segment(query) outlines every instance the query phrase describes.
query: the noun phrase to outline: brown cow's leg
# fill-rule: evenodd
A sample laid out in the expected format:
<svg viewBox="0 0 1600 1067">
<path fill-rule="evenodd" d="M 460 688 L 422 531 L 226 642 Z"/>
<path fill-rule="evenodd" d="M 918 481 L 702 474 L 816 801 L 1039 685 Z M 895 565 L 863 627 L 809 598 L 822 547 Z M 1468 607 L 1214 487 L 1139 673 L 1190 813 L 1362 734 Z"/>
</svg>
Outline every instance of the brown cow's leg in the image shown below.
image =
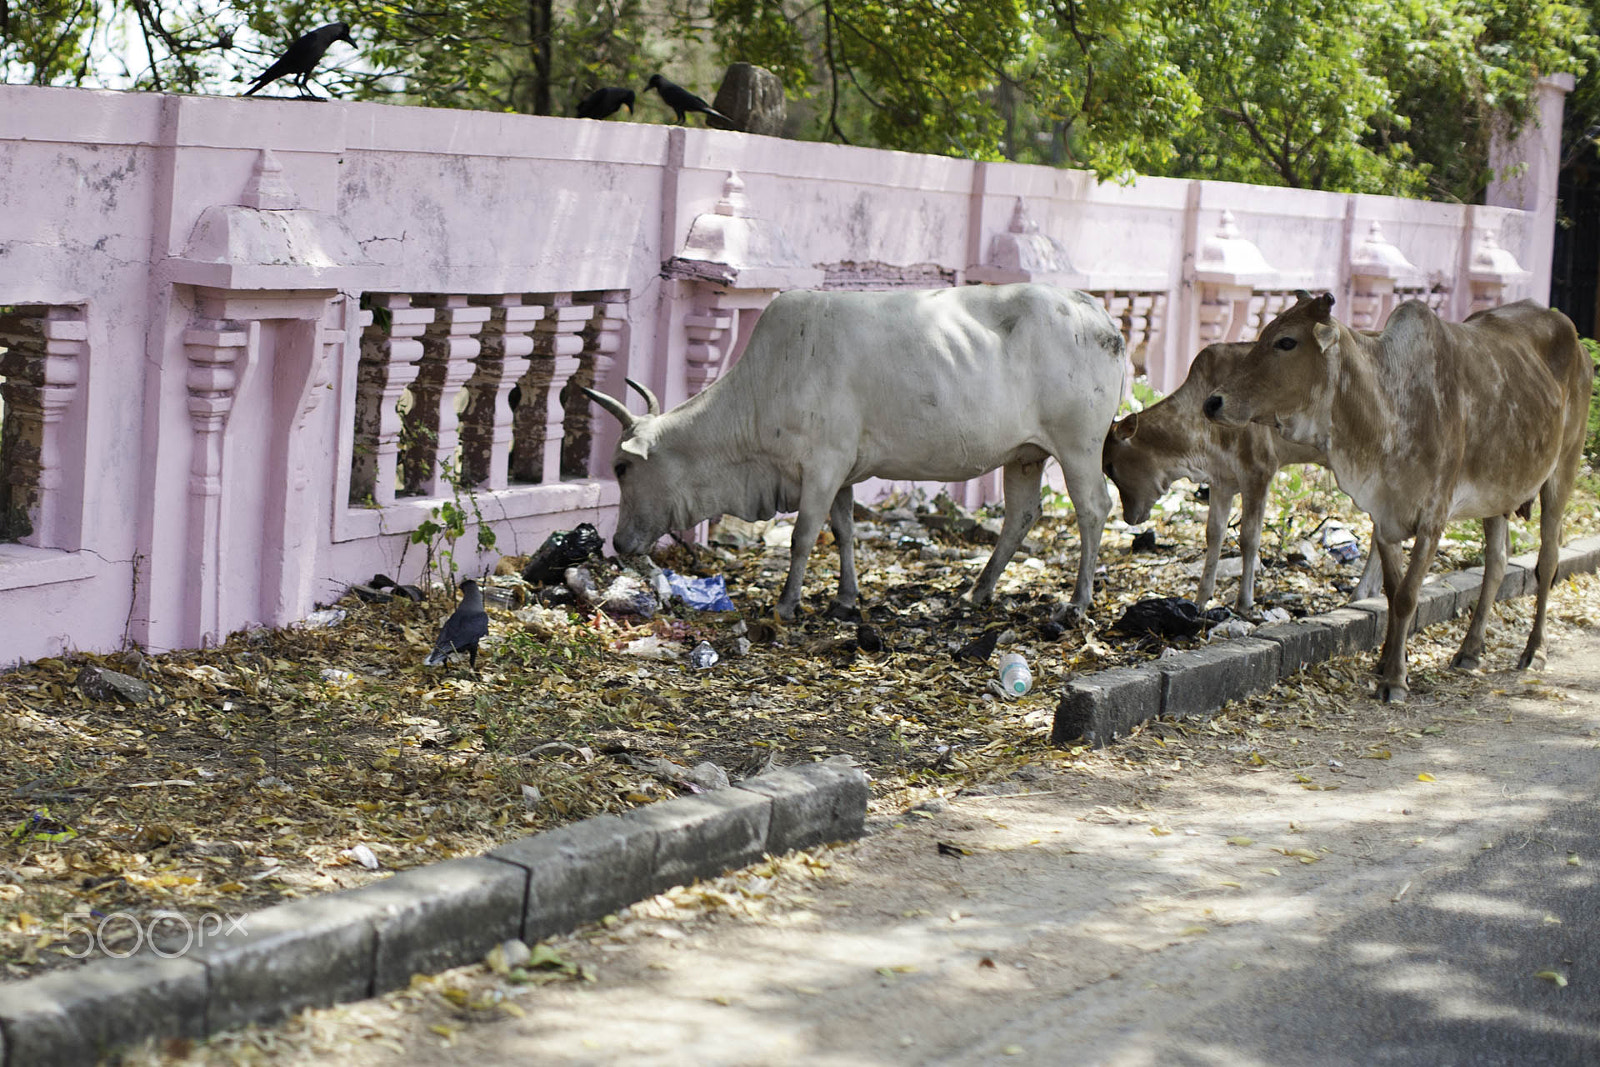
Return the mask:
<svg viewBox="0 0 1600 1067">
<path fill-rule="evenodd" d="M 1379 679 L 1375 695 L 1380 701 L 1404 703 L 1408 695 L 1407 678 L 1406 642 L 1414 619 L 1422 583 L 1437 549 L 1439 530 L 1418 531 L 1407 569 L 1397 588 L 1389 597 L 1388 625 L 1385 643 L 1379 661 Z M 1385 580 L 1388 587 L 1392 553 L 1398 555 L 1398 548 L 1386 549 L 1384 560 Z"/>
<path fill-rule="evenodd" d="M 1043 460 L 1031 463 L 1016 461 L 1006 464 L 1003 471 L 1004 519 L 993 553 L 967 597 L 974 604 L 984 604 L 991 598 L 1000 576 L 1040 514 L 1040 490 L 1043 468 Z"/>
<path fill-rule="evenodd" d="M 827 613 L 830 617 L 858 621 L 860 616 L 857 607 L 858 586 L 853 549 L 853 489 L 847 484 L 838 491 L 831 505 L 829 522 L 836 540 L 840 559 L 839 590 Z"/>
<path fill-rule="evenodd" d="M 1542 669 L 1545 664 L 1544 634 L 1549 592 L 1552 587 L 1559 558 L 1562 519 L 1573 484 L 1577 463 L 1563 461 L 1540 491 L 1540 547 L 1537 565 L 1537 589 L 1535 617 L 1527 644 L 1518 662 L 1518 669 Z"/>
<path fill-rule="evenodd" d="M 1402 544 L 1398 542 L 1391 544 L 1380 542 L 1374 534 L 1373 547 L 1379 558 L 1382 583 L 1385 596 L 1392 600 L 1398 589 L 1403 574 Z"/>
<path fill-rule="evenodd" d="M 1270 483 L 1270 476 L 1265 483 L 1244 486 L 1242 492 L 1242 513 L 1239 537 L 1241 550 L 1241 574 L 1237 605 L 1239 612 L 1248 612 L 1253 606 L 1256 575 L 1259 563 L 1260 544 L 1266 499 Z"/>
<path fill-rule="evenodd" d="M 1206 555 L 1196 599 L 1197 606 L 1204 609 L 1214 596 L 1217 570 L 1234 494 L 1234 488 L 1215 482 L 1211 483 L 1207 514 L 1206 537 Z"/>
<path fill-rule="evenodd" d="M 1506 516 L 1493 516 L 1483 519 L 1485 539 L 1485 562 L 1483 580 L 1479 598 L 1474 608 L 1467 634 L 1452 661 L 1452 668 L 1469 671 L 1476 670 L 1480 664 L 1488 618 L 1505 573 L 1508 548 L 1508 522 Z"/>
<path fill-rule="evenodd" d="M 1351 596 L 1352 601 L 1375 596 L 1379 592 L 1382 579 L 1381 557 L 1374 539 L 1368 553 L 1362 574 Z"/>
</svg>

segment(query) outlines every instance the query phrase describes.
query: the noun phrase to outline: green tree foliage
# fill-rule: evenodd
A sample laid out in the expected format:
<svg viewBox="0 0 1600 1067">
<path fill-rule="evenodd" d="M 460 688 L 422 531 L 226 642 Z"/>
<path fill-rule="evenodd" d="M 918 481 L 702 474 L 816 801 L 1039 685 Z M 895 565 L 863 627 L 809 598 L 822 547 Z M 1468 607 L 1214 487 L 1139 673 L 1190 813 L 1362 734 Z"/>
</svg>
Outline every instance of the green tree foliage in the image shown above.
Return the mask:
<svg viewBox="0 0 1600 1067">
<path fill-rule="evenodd" d="M 236 92 L 298 34 L 335 18 L 351 22 L 359 49 L 336 46 L 316 80 L 342 97 L 547 114 L 572 114 L 576 100 L 600 84 L 641 85 L 657 69 L 709 97 L 722 63 L 742 60 L 770 68 L 785 82 L 796 136 L 983 159 L 1008 159 L 1089 167 L 1110 178 L 1142 173 L 1474 200 L 1491 177 L 1487 147 L 1497 124 L 1528 120 L 1537 76 L 1565 70 L 1581 76 L 1569 108 L 1572 143 L 1600 118 L 1593 25 L 1600 16 L 1600 0 L 988 0 L 405 0 L 0 0 L 0 67 L 9 81 Z M 663 116 L 641 96 L 642 117 Z"/>
<path fill-rule="evenodd" d="M 1378 147 L 1399 146 L 1416 173 L 1415 193 L 1441 199 L 1476 200 L 1491 178 L 1487 146 L 1498 124 L 1516 128 L 1533 118 L 1533 86 L 1539 75 L 1565 71 L 1580 76 L 1579 89 L 1568 101 L 1568 113 L 1600 119 L 1591 90 L 1597 74 L 1594 29 L 1600 5 L 1566 3 L 1553 0 L 1411 0 L 1381 8 L 1385 15 L 1370 38 L 1374 67 L 1384 72 L 1392 91 L 1392 117 L 1375 116 L 1368 143 Z"/>
<path fill-rule="evenodd" d="M 87 73 L 88 42 L 94 30 L 98 9 L 77 0 L 33 0 L 25 11 L 10 0 L 0 0 L 0 70 L 6 71 L 6 80 L 42 85 L 79 83 Z"/>
<path fill-rule="evenodd" d="M 653 57 L 645 45 L 652 24 L 641 0 L 573 0 L 559 5 L 550 0 L 501 0 L 394 3 L 357 0 L 340 8 L 369 44 L 366 58 L 385 73 L 366 82 L 362 96 L 392 96 L 428 105 L 570 116 L 577 101 L 593 88 L 609 84 L 643 86 Z"/>
<path fill-rule="evenodd" d="M 1173 172 L 1255 183 L 1374 192 L 1413 192 L 1416 184 L 1404 166 L 1404 147 L 1393 143 L 1374 149 L 1366 137 L 1374 117 L 1392 118 L 1391 97 L 1385 78 L 1366 64 L 1365 44 L 1378 6 L 1366 0 L 1215 0 L 1198 5 L 1175 37 L 1172 49 L 1204 104 L 1201 120 L 1176 131 L 1177 153 Z"/>
<path fill-rule="evenodd" d="M 1535 79 L 1542 73 L 1587 70 L 1595 56 L 1588 29 L 1596 0 L 1200 0 L 1026 0 L 981 6 L 922 0 L 709 0 L 708 17 L 723 57 L 760 63 L 780 72 L 792 95 L 819 100 L 808 135 L 920 150 L 1091 166 L 1107 176 L 1144 173 L 1473 200 L 1489 179 L 1488 142 L 1495 121 L 1526 121 Z"/>
<path fill-rule="evenodd" d="M 710 0 L 706 16 L 723 59 L 755 62 L 775 71 L 812 120 L 799 132 L 826 139 L 979 158 L 1012 158 L 1091 165 L 1114 172 L 1126 170 L 1135 160 L 1168 156 L 1171 130 L 1196 114 L 1198 100 L 1166 50 L 1171 30 L 1165 4 L 1140 0 L 1057 0 L 1045 3 L 1005 0 L 979 5 L 933 0 Z"/>
</svg>

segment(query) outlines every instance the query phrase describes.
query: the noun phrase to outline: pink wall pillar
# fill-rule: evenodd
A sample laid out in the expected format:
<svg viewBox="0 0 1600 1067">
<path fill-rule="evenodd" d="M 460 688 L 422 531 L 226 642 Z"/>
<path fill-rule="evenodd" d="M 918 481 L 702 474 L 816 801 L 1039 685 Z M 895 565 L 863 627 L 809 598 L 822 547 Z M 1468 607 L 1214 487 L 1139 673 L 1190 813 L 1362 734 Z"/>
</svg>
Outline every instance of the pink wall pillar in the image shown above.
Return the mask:
<svg viewBox="0 0 1600 1067">
<path fill-rule="evenodd" d="M 1524 247 L 1510 250 L 1531 274 L 1528 292 L 1537 301 L 1549 303 L 1562 126 L 1565 98 L 1576 85 L 1572 74 L 1558 73 L 1538 80 L 1535 118 L 1510 138 L 1498 134 L 1491 148 L 1491 163 L 1498 175 L 1485 192 L 1488 206 L 1512 207 L 1532 214 Z"/>
<path fill-rule="evenodd" d="M 178 640 L 197 643 L 219 634 L 222 615 L 223 575 L 222 551 L 224 436 L 239 382 L 247 363 L 252 331 L 222 319 L 202 322 L 184 333 L 184 342 L 190 366 L 187 377 L 189 413 L 195 424 L 189 482 L 188 545 L 189 584 L 184 625 Z"/>
</svg>

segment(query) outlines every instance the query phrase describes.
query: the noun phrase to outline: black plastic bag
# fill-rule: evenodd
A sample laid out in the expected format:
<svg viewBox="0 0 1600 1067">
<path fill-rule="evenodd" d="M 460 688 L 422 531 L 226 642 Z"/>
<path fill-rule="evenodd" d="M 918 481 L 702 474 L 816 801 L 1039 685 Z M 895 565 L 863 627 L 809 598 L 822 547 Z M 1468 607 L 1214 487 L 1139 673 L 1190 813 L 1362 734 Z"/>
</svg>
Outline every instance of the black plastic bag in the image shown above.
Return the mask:
<svg viewBox="0 0 1600 1067">
<path fill-rule="evenodd" d="M 584 562 L 591 557 L 603 554 L 604 542 L 596 528 L 591 523 L 581 523 L 574 530 L 553 532 L 530 559 L 522 574 L 523 580 L 533 585 L 559 584 L 563 582 L 566 569 Z"/>
<path fill-rule="evenodd" d="M 1227 609 L 1213 609 L 1209 612 L 1201 612 L 1193 602 L 1180 597 L 1161 597 L 1143 600 L 1131 605 L 1113 626 L 1114 630 L 1124 633 L 1138 635 L 1149 633 L 1164 637 L 1191 637 L 1218 620 L 1215 615 L 1227 616 Z"/>
</svg>

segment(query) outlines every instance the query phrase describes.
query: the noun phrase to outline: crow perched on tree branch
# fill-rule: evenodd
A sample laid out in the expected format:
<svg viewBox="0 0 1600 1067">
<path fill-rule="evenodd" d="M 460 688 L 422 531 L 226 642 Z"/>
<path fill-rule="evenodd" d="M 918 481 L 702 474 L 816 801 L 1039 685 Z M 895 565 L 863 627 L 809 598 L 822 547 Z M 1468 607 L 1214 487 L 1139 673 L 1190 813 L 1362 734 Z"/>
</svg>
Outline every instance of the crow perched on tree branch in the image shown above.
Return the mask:
<svg viewBox="0 0 1600 1067">
<path fill-rule="evenodd" d="M 338 40 L 354 45 L 347 23 L 341 21 L 322 26 L 301 36 L 292 43 L 283 55 L 258 77 L 255 82 L 243 95 L 252 95 L 272 81 L 290 74 L 296 75 L 294 80 L 301 92 L 302 98 L 315 97 L 307 88 L 307 80 L 330 46 Z"/>
<path fill-rule="evenodd" d="M 604 119 L 615 113 L 625 104 L 632 115 L 634 110 L 635 96 L 634 90 L 618 87 L 600 87 L 584 97 L 576 107 L 576 117 L 595 119 Z"/>
<path fill-rule="evenodd" d="M 701 112 L 732 124 L 732 120 L 714 109 L 701 98 L 667 79 L 658 73 L 650 77 L 647 87 L 656 89 L 665 103 L 676 111 L 676 123 L 683 123 L 687 112 Z"/>
</svg>

